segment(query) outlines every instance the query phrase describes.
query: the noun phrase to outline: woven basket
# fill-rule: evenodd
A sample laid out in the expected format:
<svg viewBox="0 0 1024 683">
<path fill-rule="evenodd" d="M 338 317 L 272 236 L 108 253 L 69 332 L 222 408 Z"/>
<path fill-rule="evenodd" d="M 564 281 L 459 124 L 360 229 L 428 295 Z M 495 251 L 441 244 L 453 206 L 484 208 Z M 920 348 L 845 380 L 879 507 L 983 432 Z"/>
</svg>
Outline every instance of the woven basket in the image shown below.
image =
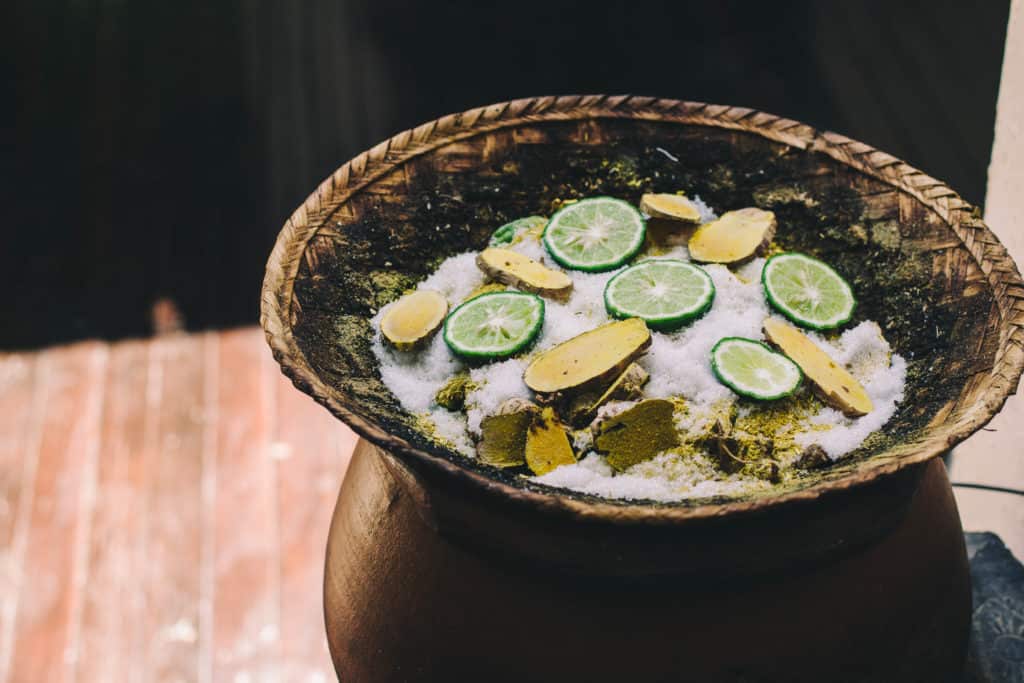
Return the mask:
<svg viewBox="0 0 1024 683">
<path fill-rule="evenodd" d="M 411 466 L 570 516 L 660 521 L 710 517 L 806 500 L 875 480 L 939 455 L 986 424 L 1015 390 L 1024 365 L 1024 286 L 1016 266 L 975 210 L 945 185 L 885 153 L 845 137 L 750 109 L 634 96 L 570 96 L 516 100 L 445 117 L 401 133 L 349 161 L 328 178 L 287 221 L 269 258 L 262 293 L 261 321 L 275 358 L 293 382 L 361 435 Z M 381 382 L 369 342 L 374 311 L 429 272 L 441 257 L 482 246 L 496 225 L 524 214 L 547 214 L 557 200 L 604 193 L 636 202 L 642 192 L 681 190 L 698 194 L 718 210 L 757 205 L 777 212 L 781 245 L 820 255 L 851 279 L 860 299 L 858 316 L 881 322 L 887 337 L 910 364 L 906 399 L 888 425 L 847 460 L 767 495 L 695 500 L 671 504 L 611 501 L 541 486 L 485 466 L 430 440 Z"/>
</svg>

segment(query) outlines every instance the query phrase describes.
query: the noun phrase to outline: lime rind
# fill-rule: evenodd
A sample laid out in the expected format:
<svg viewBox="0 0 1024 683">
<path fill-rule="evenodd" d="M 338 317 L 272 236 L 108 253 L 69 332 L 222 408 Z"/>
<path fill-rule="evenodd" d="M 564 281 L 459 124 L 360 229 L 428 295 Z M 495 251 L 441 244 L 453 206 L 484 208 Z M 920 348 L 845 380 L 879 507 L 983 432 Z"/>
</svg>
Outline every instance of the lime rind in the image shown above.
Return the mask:
<svg viewBox="0 0 1024 683">
<path fill-rule="evenodd" d="M 464 358 L 487 360 L 510 357 L 529 346 L 537 338 L 543 325 L 545 306 L 542 299 L 532 294 L 512 291 L 485 293 L 463 303 L 452 311 L 445 320 L 443 331 L 443 339 L 452 352 Z"/>
<path fill-rule="evenodd" d="M 542 235 L 542 241 L 547 251 L 556 262 L 566 268 L 588 272 L 603 272 L 617 268 L 636 255 L 642 247 L 646 236 L 646 221 L 642 214 L 628 202 L 613 197 L 601 196 L 584 199 L 566 206 L 555 213 L 548 222 Z M 595 220 L 601 208 L 619 213 L 620 217 L 627 218 L 633 228 L 627 233 L 624 229 L 617 244 L 609 246 L 606 239 L 593 244 L 581 244 L 576 254 L 570 253 L 567 247 L 574 246 L 576 242 L 585 241 L 586 231 L 594 229 L 586 222 Z M 568 240 L 569 244 L 560 244 L 559 232 L 575 232 L 575 237 Z M 591 258 L 581 258 L 589 249 Z"/>
<path fill-rule="evenodd" d="M 761 280 L 765 295 L 771 306 L 793 322 L 803 327 L 821 331 L 838 328 L 851 320 L 857 303 L 852 289 L 848 282 L 829 265 L 815 258 L 796 252 L 785 252 L 769 258 L 762 269 Z M 788 263 L 799 263 L 813 270 L 818 279 L 814 282 L 815 288 L 831 295 L 835 303 L 836 311 L 827 316 L 812 316 L 800 310 L 800 302 L 808 300 L 790 296 L 788 302 L 783 290 L 788 286 L 793 291 L 806 287 L 807 282 L 798 282 L 780 272 Z"/>
<path fill-rule="evenodd" d="M 710 276 L 698 266 L 675 259 L 649 259 L 634 265 L 613 276 L 604 287 L 604 300 L 606 309 L 611 316 L 622 319 L 633 317 L 641 318 L 652 329 L 664 332 L 673 331 L 705 314 L 711 307 L 715 294 L 714 284 Z"/>
<path fill-rule="evenodd" d="M 538 226 L 542 223 L 546 223 L 547 219 L 541 216 L 531 215 L 511 221 L 499 227 L 492 234 L 489 243 L 490 246 L 502 246 L 512 244 L 520 231 L 525 231 Z"/>
<path fill-rule="evenodd" d="M 711 365 L 713 373 L 720 382 L 741 396 L 763 401 L 776 400 L 792 395 L 800 385 L 804 373 L 793 361 L 759 341 L 737 337 L 725 337 L 717 342 L 711 352 Z"/>
</svg>

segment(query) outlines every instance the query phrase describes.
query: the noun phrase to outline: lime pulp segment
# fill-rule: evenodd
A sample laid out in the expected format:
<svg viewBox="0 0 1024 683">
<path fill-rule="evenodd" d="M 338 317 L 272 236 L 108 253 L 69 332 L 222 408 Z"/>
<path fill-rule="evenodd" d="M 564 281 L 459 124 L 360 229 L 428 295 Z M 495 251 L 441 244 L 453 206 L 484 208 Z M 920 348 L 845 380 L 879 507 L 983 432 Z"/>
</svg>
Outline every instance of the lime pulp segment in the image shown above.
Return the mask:
<svg viewBox="0 0 1024 683">
<path fill-rule="evenodd" d="M 596 197 L 582 200 L 564 207 L 553 215 L 545 228 L 542 239 L 545 247 L 555 261 L 567 268 L 595 272 L 614 269 L 633 257 L 642 247 L 646 231 L 645 220 L 638 210 L 627 202 L 609 197 Z"/>
<path fill-rule="evenodd" d="M 798 366 L 786 357 L 773 351 L 763 343 L 743 338 L 729 337 L 720 340 L 712 350 L 712 370 L 721 382 L 740 395 L 761 400 L 775 400 L 792 394 L 800 384 L 802 374 Z"/>
<path fill-rule="evenodd" d="M 792 321 L 809 328 L 821 330 L 837 328 L 851 319 L 856 303 L 851 287 L 838 273 L 825 263 L 805 255 L 796 253 L 785 253 L 774 256 L 767 261 L 762 272 L 762 282 L 766 296 L 770 304 Z"/>
<path fill-rule="evenodd" d="M 704 270 L 692 264 L 672 259 L 650 259 L 632 266 L 617 274 L 608 281 L 604 291 L 605 306 L 610 315 L 619 318 L 637 317 L 642 319 L 653 329 L 664 331 L 676 329 L 706 312 L 714 301 L 715 289 L 711 278 Z"/>
<path fill-rule="evenodd" d="M 445 320 L 443 339 L 452 351 L 464 357 L 489 359 L 508 357 L 528 346 L 540 332 L 544 317 L 544 303 L 539 297 L 521 292 L 494 292 L 476 297 L 460 305 Z"/>
</svg>

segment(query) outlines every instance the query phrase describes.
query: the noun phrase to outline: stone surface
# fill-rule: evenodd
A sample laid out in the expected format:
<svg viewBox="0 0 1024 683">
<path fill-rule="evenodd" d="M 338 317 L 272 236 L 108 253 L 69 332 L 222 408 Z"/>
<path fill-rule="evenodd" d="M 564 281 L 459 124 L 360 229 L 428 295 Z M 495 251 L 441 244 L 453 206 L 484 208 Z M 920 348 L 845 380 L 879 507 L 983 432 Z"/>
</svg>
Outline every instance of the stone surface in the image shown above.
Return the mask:
<svg viewBox="0 0 1024 683">
<path fill-rule="evenodd" d="M 964 683 L 1024 683 L 1024 568 L 994 533 L 966 533 L 967 552 L 970 558 L 973 600 L 973 621 Z"/>
</svg>

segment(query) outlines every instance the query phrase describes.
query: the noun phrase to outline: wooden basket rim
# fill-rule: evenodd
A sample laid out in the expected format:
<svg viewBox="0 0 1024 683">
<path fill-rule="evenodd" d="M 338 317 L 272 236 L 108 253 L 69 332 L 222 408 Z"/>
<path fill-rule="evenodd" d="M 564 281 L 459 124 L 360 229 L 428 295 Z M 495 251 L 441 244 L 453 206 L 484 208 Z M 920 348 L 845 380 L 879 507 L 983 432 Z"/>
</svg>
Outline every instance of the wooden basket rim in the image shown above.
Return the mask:
<svg viewBox="0 0 1024 683">
<path fill-rule="evenodd" d="M 800 501 L 812 501 L 825 494 L 865 484 L 941 454 L 987 424 L 1015 391 L 1024 367 L 1024 283 L 1013 260 L 991 230 L 975 215 L 975 209 L 944 184 L 886 153 L 836 133 L 817 130 L 805 124 L 748 108 L 630 95 L 576 95 L 519 99 L 448 115 L 400 133 L 353 158 L 328 177 L 285 222 L 268 259 L 262 291 L 260 321 L 275 359 L 296 387 L 310 395 L 362 437 L 403 458 L 418 461 L 473 486 L 540 509 L 581 519 L 589 518 L 634 523 L 672 523 L 755 511 Z M 801 149 L 816 151 L 909 194 L 943 218 L 975 259 L 993 290 L 1000 316 L 999 345 L 987 387 L 955 423 L 930 424 L 914 453 L 891 461 L 865 460 L 855 471 L 839 479 L 822 481 L 800 490 L 753 500 L 684 506 L 579 500 L 553 490 L 542 492 L 512 486 L 421 450 L 349 410 L 342 395 L 321 380 L 295 342 L 291 325 L 294 281 L 308 241 L 349 197 L 395 168 L 438 147 L 503 128 L 540 122 L 594 119 L 600 118 L 634 119 L 724 128 L 748 132 Z"/>
</svg>

